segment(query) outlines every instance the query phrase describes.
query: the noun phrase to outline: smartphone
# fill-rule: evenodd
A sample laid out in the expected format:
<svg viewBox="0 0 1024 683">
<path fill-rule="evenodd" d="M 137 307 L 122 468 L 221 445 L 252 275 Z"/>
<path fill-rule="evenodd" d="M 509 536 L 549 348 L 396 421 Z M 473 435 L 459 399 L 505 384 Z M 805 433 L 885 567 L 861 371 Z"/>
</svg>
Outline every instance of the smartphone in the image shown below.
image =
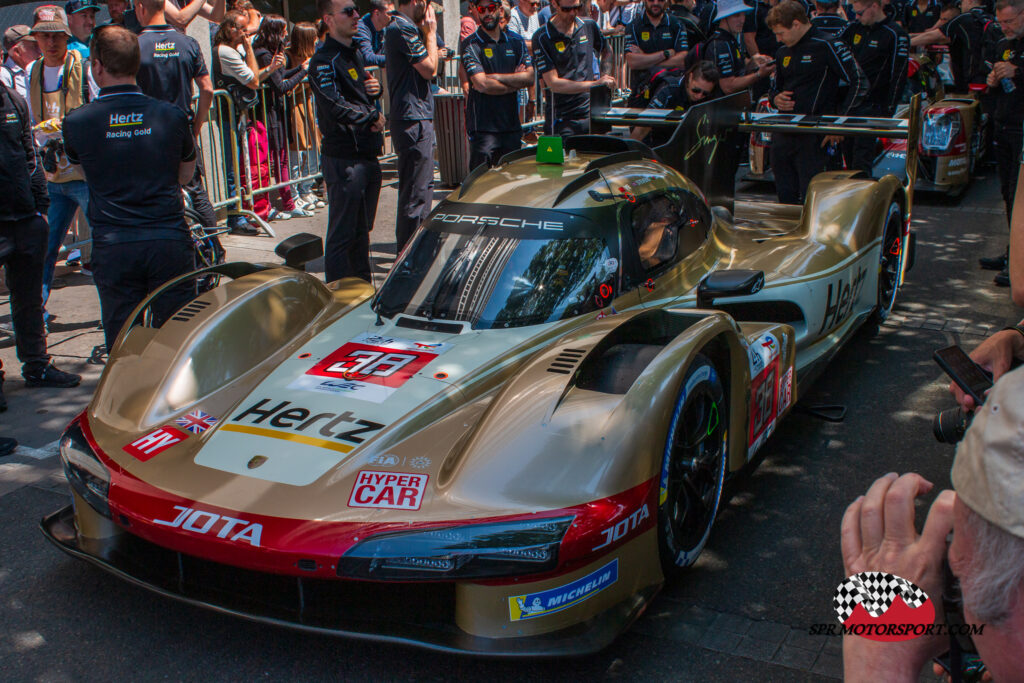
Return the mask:
<svg viewBox="0 0 1024 683">
<path fill-rule="evenodd" d="M 934 359 L 947 375 L 969 396 L 973 399 L 976 405 L 980 406 L 985 401 L 985 392 L 993 386 L 991 374 L 972 360 L 959 346 L 951 346 L 936 351 L 933 356 Z"/>
</svg>

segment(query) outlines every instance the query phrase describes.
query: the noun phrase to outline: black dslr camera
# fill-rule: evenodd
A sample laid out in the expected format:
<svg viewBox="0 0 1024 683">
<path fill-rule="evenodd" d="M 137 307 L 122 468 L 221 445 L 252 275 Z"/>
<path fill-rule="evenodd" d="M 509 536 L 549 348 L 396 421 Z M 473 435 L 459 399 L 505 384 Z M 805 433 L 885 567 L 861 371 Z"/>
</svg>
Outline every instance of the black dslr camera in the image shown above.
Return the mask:
<svg viewBox="0 0 1024 683">
<path fill-rule="evenodd" d="M 985 393 L 993 386 L 991 374 L 971 360 L 969 356 L 958 346 L 952 346 L 936 351 L 933 358 L 952 380 L 968 395 L 972 398 L 977 407 L 985 402 Z M 938 413 L 933 420 L 933 434 L 939 442 L 954 444 L 960 441 L 973 418 L 973 413 L 964 413 L 959 406 Z"/>
<path fill-rule="evenodd" d="M 65 150 L 62 138 L 51 138 L 46 142 L 42 148 L 42 164 L 45 171 L 49 173 L 55 173 L 61 160 L 65 157 Z"/>
</svg>

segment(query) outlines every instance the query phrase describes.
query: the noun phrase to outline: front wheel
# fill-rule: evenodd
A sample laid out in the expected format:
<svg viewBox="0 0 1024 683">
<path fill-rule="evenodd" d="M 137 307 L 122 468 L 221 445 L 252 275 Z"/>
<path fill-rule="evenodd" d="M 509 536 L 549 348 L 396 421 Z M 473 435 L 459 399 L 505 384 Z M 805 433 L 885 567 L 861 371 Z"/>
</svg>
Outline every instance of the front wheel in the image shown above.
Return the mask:
<svg viewBox="0 0 1024 683">
<path fill-rule="evenodd" d="M 666 578 L 672 576 L 694 563 L 706 544 L 719 506 L 726 468 L 728 416 L 722 383 L 714 366 L 707 357 L 697 354 L 687 371 L 680 394 L 676 401 L 666 439 L 660 482 L 658 518 L 660 560 Z"/>
<path fill-rule="evenodd" d="M 872 315 L 871 321 L 875 326 L 885 321 L 893 308 L 899 284 L 900 270 L 905 244 L 903 232 L 903 217 L 902 210 L 898 202 L 892 200 L 888 209 L 882 234 L 877 283 L 877 301 L 876 308 Z"/>
</svg>

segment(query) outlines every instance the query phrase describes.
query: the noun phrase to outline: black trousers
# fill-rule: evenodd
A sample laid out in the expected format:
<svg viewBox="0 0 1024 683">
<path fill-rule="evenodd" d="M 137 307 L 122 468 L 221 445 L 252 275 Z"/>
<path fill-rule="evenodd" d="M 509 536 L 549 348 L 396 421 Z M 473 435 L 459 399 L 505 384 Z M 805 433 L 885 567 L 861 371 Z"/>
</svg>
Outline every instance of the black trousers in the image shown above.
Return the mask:
<svg viewBox="0 0 1024 683">
<path fill-rule="evenodd" d="M 471 170 L 485 163 L 490 167 L 496 165 L 499 159 L 505 154 L 519 150 L 522 144 L 521 140 L 522 136 L 521 131 L 496 133 L 492 132 L 475 131 L 469 134 L 470 144 L 470 159 L 469 166 Z"/>
<path fill-rule="evenodd" d="M 996 122 L 993 133 L 996 158 L 1002 196 L 1004 200 L 1008 223 L 1011 216 L 1014 202 L 1018 173 L 1021 163 L 1022 144 L 1024 146 L 1024 135 L 1021 124 L 1003 124 Z"/>
<path fill-rule="evenodd" d="M 193 208 L 201 218 L 203 227 L 212 228 L 217 227 L 216 215 L 204 185 L 203 158 L 201 152 L 197 146 L 197 161 L 192 179 L 182 187 L 190 197 Z"/>
<path fill-rule="evenodd" d="M 171 279 L 191 271 L 195 266 L 195 251 L 191 241 L 152 240 L 107 244 L 93 242 L 93 277 L 99 295 L 106 345 L 109 352 L 126 322 L 137 305 L 154 290 Z M 154 326 L 159 326 L 181 307 L 196 296 L 195 281 L 189 281 L 167 291 L 154 301 L 152 308 Z M 94 236 L 97 231 L 94 225 Z"/>
<path fill-rule="evenodd" d="M 381 187 L 381 169 L 377 158 L 343 158 L 323 156 L 321 160 L 323 176 L 327 190 L 328 207 L 328 222 L 324 257 L 326 282 L 330 282 L 345 277 L 358 277 L 371 282 L 371 268 L 369 256 L 369 234 L 374 224 Z"/>
<path fill-rule="evenodd" d="M 848 167 L 853 170 L 859 170 L 871 174 L 877 154 L 878 138 L 869 136 L 852 136 L 843 141 L 842 148 L 847 160 Z M 850 116 L 871 117 L 889 117 L 890 113 L 882 107 L 871 105 L 861 105 Z"/>
<path fill-rule="evenodd" d="M 432 120 L 397 120 L 392 122 L 391 137 L 397 157 L 398 183 L 398 202 L 396 222 L 397 251 L 400 252 L 416 230 L 426 219 L 432 207 L 434 158 L 433 152 L 434 138 Z"/>
<path fill-rule="evenodd" d="M 590 130 L 590 122 L 588 117 L 583 119 L 556 119 L 552 125 L 552 135 L 563 137 L 573 135 L 589 134 Z"/>
<path fill-rule="evenodd" d="M 779 202 L 789 204 L 801 204 L 804 200 L 807 188 L 813 176 L 825 170 L 826 156 L 825 150 L 821 145 L 823 137 L 816 135 L 796 135 L 772 134 L 771 163 L 775 179 L 776 188 Z"/>
<path fill-rule="evenodd" d="M 6 285 L 10 292 L 10 300 L 17 355 L 25 370 L 48 364 L 50 359 L 46 346 L 46 335 L 43 320 L 42 281 L 44 260 L 47 247 L 48 227 L 45 219 L 38 215 L 18 221 L 0 221 L 0 235 L 13 245 L 13 250 L 4 263 L 6 267 Z M 0 381 L 3 375 L 0 361 Z"/>
</svg>

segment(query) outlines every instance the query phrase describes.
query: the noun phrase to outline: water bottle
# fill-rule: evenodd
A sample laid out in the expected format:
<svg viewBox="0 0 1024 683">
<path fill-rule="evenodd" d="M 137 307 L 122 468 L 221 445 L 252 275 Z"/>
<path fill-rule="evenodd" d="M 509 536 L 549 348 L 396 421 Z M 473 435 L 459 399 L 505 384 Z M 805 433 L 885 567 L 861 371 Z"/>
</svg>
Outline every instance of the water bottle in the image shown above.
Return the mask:
<svg viewBox="0 0 1024 683">
<path fill-rule="evenodd" d="M 1015 89 L 1015 85 L 1011 78 L 1005 77 L 1000 80 L 1000 84 L 1004 92 L 1007 93 L 1013 92 Z"/>
</svg>

